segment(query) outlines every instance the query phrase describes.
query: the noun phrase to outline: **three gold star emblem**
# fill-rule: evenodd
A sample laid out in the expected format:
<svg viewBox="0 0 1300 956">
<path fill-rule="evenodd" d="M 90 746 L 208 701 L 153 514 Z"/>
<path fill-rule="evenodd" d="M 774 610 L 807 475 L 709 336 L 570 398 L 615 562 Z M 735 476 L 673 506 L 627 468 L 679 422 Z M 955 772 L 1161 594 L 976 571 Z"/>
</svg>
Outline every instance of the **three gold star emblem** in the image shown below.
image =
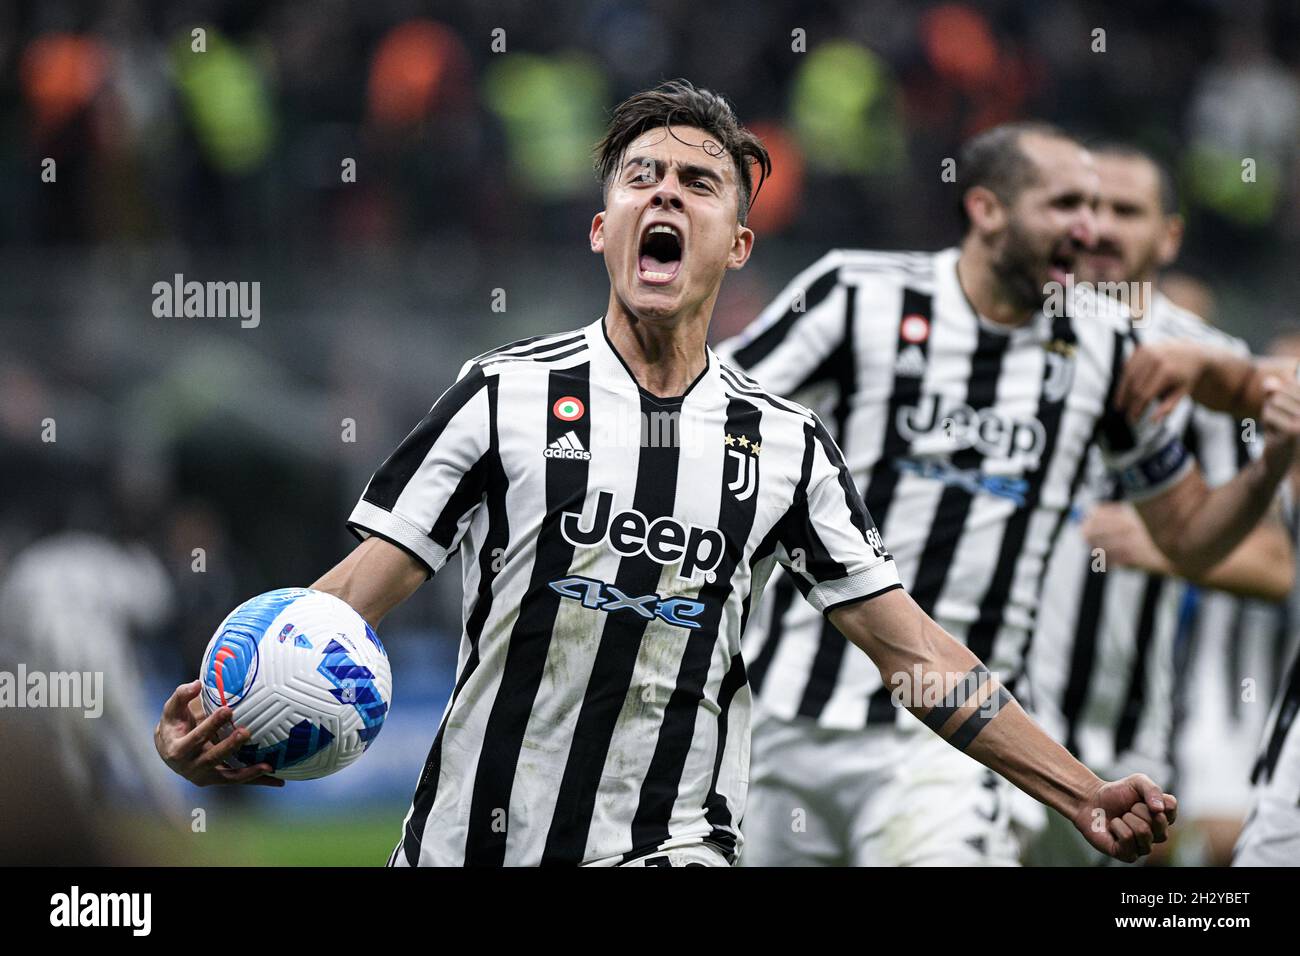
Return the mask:
<svg viewBox="0 0 1300 956">
<path fill-rule="evenodd" d="M 758 455 L 761 450 L 761 444 L 757 442 L 753 442 L 746 436 L 742 435 L 738 438 L 729 433 L 724 436 L 724 443 L 728 446 L 733 446 L 739 444 L 740 448 L 748 449 L 753 455 Z"/>
</svg>

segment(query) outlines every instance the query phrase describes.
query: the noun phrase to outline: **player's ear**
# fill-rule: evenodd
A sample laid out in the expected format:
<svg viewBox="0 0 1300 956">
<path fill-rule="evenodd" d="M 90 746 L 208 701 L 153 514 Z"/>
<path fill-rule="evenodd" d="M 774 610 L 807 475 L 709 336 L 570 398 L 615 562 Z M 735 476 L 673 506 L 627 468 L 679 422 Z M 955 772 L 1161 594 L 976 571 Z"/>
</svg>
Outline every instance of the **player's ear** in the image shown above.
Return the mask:
<svg viewBox="0 0 1300 956">
<path fill-rule="evenodd" d="M 753 250 L 754 236 L 753 231 L 744 225 L 737 223 L 732 246 L 728 254 L 727 269 L 738 269 L 743 268 Z"/>
<path fill-rule="evenodd" d="M 980 233 L 990 233 L 999 231 L 1004 225 L 1006 216 L 1005 209 L 1001 202 L 993 191 L 983 186 L 973 186 L 965 193 L 963 200 L 966 211 L 973 228 Z"/>
<path fill-rule="evenodd" d="M 603 210 L 595 215 L 592 221 L 589 235 L 590 247 L 593 252 L 599 254 L 603 252 L 604 244 L 603 226 L 605 214 Z"/>
<path fill-rule="evenodd" d="M 1185 225 L 1183 217 L 1176 214 L 1165 217 L 1164 225 L 1157 248 L 1157 255 L 1160 266 L 1167 266 L 1175 261 L 1178 257 L 1184 233 Z"/>
</svg>

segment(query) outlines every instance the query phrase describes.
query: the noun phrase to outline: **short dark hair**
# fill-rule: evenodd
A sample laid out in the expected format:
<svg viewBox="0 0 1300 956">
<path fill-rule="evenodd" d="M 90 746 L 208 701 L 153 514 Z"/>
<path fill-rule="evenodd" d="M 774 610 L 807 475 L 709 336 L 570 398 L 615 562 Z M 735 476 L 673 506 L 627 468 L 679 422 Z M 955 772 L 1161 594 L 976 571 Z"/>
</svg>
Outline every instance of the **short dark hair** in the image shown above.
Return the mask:
<svg viewBox="0 0 1300 956">
<path fill-rule="evenodd" d="M 958 211 L 964 230 L 969 230 L 971 222 L 965 207 L 965 195 L 971 188 L 982 186 L 993 192 L 1004 205 L 1011 205 L 1023 189 L 1037 182 L 1037 171 L 1033 162 L 1021 147 L 1021 138 L 1030 134 L 1070 141 L 1074 138 L 1055 125 L 1040 121 L 1019 121 L 996 126 L 974 136 L 962 146 L 957 167 L 957 181 L 959 188 Z"/>
<path fill-rule="evenodd" d="M 738 221 L 744 224 L 757 191 L 753 186 L 750 164 L 758 165 L 761 175 L 759 189 L 771 170 L 771 162 L 767 149 L 755 135 L 740 124 L 731 106 L 722 96 L 707 89 L 698 89 L 686 79 L 675 79 L 627 98 L 612 111 L 605 135 L 595 148 L 595 166 L 604 191 L 608 189 L 624 151 L 636 138 L 649 130 L 676 125 L 698 128 L 718 140 L 719 152 L 726 152 L 731 158 L 737 172 L 739 190 Z"/>
<path fill-rule="evenodd" d="M 1163 214 L 1167 216 L 1178 214 L 1180 199 L 1175 179 L 1168 165 L 1157 158 L 1151 151 L 1132 143 L 1114 140 L 1097 140 L 1086 143 L 1090 152 L 1100 155 L 1142 160 L 1150 164 L 1157 173 L 1160 206 Z"/>
</svg>

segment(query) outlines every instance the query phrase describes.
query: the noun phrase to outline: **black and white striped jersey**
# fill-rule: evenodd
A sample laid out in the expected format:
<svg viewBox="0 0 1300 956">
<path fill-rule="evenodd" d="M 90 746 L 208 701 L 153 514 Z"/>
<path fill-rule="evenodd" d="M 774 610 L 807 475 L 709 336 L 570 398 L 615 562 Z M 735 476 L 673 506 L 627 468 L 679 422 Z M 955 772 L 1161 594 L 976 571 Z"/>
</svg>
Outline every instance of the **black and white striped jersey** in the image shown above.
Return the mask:
<svg viewBox="0 0 1300 956">
<path fill-rule="evenodd" d="M 1011 684 L 1022 674 L 1045 563 L 1084 471 L 1087 449 L 1096 442 L 1133 496 L 1156 493 L 1180 479 L 1191 464 L 1180 442 L 1162 426 L 1146 422 L 1132 428 L 1111 405 L 1124 361 L 1135 345 L 1130 324 L 1113 302 L 1071 289 L 1050 309 L 1015 330 L 996 325 L 976 315 L 957 281 L 958 249 L 932 253 L 832 252 L 801 274 L 748 329 L 718 349 L 766 387 L 822 411 L 894 556 L 901 579 L 921 607 Z M 870 661 L 843 653 L 843 640 L 828 622 L 793 602 L 795 582 L 778 576 L 745 636 L 751 681 L 765 708 L 782 718 L 808 717 L 827 727 L 850 728 L 899 719 L 902 713 Z"/>
<path fill-rule="evenodd" d="M 1189 815 L 1240 817 L 1245 813 L 1256 754 L 1271 708 L 1287 678 L 1287 667 L 1299 643 L 1285 603 L 1240 599 L 1226 593 L 1189 588 L 1187 639 L 1179 645 L 1175 658 L 1174 779 Z"/>
<path fill-rule="evenodd" d="M 899 587 L 897 572 L 830 436 L 813 412 L 769 394 L 709 351 L 706 369 L 681 398 L 659 399 L 640 388 L 598 321 L 580 330 L 511 344 L 467 362 L 458 379 L 373 476 L 348 522 L 359 536 L 378 535 L 401 546 L 435 573 L 458 548 L 463 562 L 464 622 L 456 684 L 421 776 L 392 862 L 398 865 L 503 865 L 615 863 L 653 851 L 708 842 L 734 855 L 748 782 L 750 697 L 740 640 L 746 620 L 776 562 L 788 566 L 795 586 L 818 613 Z"/>
<path fill-rule="evenodd" d="M 1293 654 L 1268 717 L 1251 776 L 1253 795 L 1251 807 L 1235 849 L 1233 865 L 1300 866 L 1300 647 Z M 1300 506 L 1296 502 L 1292 483 L 1292 494 L 1284 496 L 1287 523 L 1293 547 L 1300 554 Z M 1285 622 L 1288 632 L 1296 631 L 1295 622 L 1300 620 L 1300 581 L 1296 582 L 1285 606 Z"/>
<path fill-rule="evenodd" d="M 1180 700 L 1187 746 L 1213 754 L 1210 733 L 1223 737 L 1231 721 L 1246 719 L 1240 704 L 1242 668 L 1273 642 L 1267 606 L 1219 592 L 1191 593 L 1185 581 L 1107 564 L 1104 554 L 1093 552 L 1081 533 L 1080 523 L 1096 502 L 1120 499 L 1121 491 L 1096 452 L 1048 565 L 1042 605 L 1028 663 L 1034 711 L 1043 726 L 1085 763 L 1102 774 L 1144 772 L 1159 780 L 1171 779 L 1176 699 Z M 1260 447 L 1233 417 L 1183 401 L 1169 415 L 1168 424 L 1199 463 L 1207 483 L 1217 485 L 1230 481 Z M 1248 355 L 1247 345 L 1208 326 L 1158 293 L 1136 333 L 1142 343 L 1181 338 Z M 1190 657 L 1181 677 L 1174 667 L 1179 630 L 1188 635 Z M 1250 731 L 1256 740 L 1262 726 L 1262 713 Z M 1249 670 L 1256 679 L 1266 679 L 1259 670 Z"/>
<path fill-rule="evenodd" d="M 1252 822 L 1262 823 L 1267 830 L 1273 821 L 1253 819 L 1274 814 L 1279 809 L 1283 810 L 1294 840 L 1296 815 L 1300 807 L 1300 646 L 1296 646 L 1296 624 L 1300 619 L 1300 580 L 1296 582 L 1285 606 L 1284 626 L 1292 642 L 1293 650 L 1268 718 L 1251 777 L 1258 799 L 1244 830 L 1250 832 Z M 1292 493 L 1287 496 L 1286 521 L 1295 553 L 1300 554 L 1300 504 Z M 1289 860 L 1290 865 L 1300 865 L 1300 860 Z"/>
</svg>

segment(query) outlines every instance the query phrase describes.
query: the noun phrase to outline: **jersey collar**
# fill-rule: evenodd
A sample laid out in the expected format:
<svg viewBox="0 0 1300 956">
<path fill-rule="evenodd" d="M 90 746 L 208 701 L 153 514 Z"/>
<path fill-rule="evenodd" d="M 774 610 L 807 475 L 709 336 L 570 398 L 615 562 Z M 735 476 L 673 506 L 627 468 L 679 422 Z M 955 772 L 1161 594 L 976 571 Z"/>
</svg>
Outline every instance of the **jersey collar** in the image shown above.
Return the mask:
<svg viewBox="0 0 1300 956">
<path fill-rule="evenodd" d="M 720 360 L 706 344 L 706 367 L 688 387 L 682 395 L 670 397 L 658 397 L 643 388 L 632 373 L 626 362 L 610 341 L 605 324 L 605 316 L 601 317 L 584 329 L 593 358 L 593 369 L 604 381 L 620 383 L 634 391 L 643 399 L 655 405 L 669 407 L 680 406 L 690 399 L 693 403 L 703 396 L 715 396 L 720 394 L 718 366 Z"/>
</svg>

